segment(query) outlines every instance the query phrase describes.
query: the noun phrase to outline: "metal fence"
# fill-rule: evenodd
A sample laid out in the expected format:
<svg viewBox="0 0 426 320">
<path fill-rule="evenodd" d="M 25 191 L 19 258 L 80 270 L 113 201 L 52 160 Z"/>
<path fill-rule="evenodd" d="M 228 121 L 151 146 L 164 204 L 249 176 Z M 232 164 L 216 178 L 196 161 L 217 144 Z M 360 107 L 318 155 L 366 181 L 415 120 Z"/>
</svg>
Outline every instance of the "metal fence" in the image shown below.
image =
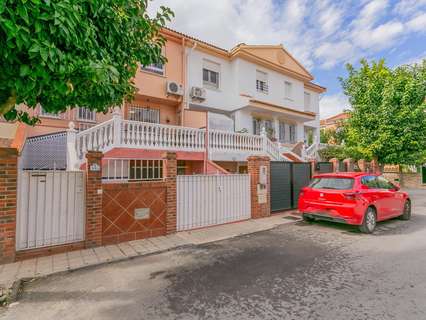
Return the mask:
<svg viewBox="0 0 426 320">
<path fill-rule="evenodd" d="M 63 244 L 84 240 L 85 231 L 85 208 L 84 185 L 84 173 L 80 171 L 20 171 L 18 178 L 18 197 L 16 250 L 22 250 Z"/>
<path fill-rule="evenodd" d="M 123 159 L 114 159 L 108 158 L 103 160 L 102 171 L 102 178 L 104 182 L 110 182 L 137 181 L 158 180 L 162 180 L 164 176 L 163 169 L 163 160 L 159 160 Z"/>
<path fill-rule="evenodd" d="M 177 176 L 177 230 L 179 231 L 232 222 L 242 220 L 249 219 L 251 215 L 250 188 L 250 179 L 248 174 L 239 174 L 235 175 L 209 175 Z"/>
</svg>

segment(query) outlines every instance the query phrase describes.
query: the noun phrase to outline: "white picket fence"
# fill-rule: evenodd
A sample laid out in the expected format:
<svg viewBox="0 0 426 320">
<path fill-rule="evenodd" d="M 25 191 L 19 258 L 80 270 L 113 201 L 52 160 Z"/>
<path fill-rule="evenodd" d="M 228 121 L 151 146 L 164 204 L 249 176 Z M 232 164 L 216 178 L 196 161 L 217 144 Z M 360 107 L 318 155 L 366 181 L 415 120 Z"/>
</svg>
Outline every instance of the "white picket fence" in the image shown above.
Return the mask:
<svg viewBox="0 0 426 320">
<path fill-rule="evenodd" d="M 250 179 L 248 174 L 237 174 L 235 175 L 204 175 L 182 176 L 177 176 L 177 230 L 180 231 L 221 224 L 247 219 L 251 218 L 250 190 Z"/>
<path fill-rule="evenodd" d="M 22 250 L 64 244 L 84 240 L 85 230 L 85 212 L 84 173 L 80 171 L 63 171 L 44 170 L 40 171 L 20 171 L 18 177 L 18 197 L 17 220 L 16 250 Z"/>
</svg>

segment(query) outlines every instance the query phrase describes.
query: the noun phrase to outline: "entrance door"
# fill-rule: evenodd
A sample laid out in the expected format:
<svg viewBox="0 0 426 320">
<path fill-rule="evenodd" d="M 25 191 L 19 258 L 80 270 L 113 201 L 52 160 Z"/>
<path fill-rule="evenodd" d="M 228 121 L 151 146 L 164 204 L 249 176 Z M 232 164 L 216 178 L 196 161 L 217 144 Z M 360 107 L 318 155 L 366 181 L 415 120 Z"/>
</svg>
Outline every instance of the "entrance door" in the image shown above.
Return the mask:
<svg viewBox="0 0 426 320">
<path fill-rule="evenodd" d="M 292 208 L 292 181 L 291 177 L 292 173 L 292 162 L 271 162 L 270 174 L 271 186 L 271 211 L 278 211 L 290 209 Z"/>
<path fill-rule="evenodd" d="M 270 176 L 271 178 L 271 211 L 274 212 L 297 208 L 299 195 L 302 188 L 309 185 L 311 178 L 311 165 L 307 163 L 280 162 L 271 162 Z"/>
</svg>

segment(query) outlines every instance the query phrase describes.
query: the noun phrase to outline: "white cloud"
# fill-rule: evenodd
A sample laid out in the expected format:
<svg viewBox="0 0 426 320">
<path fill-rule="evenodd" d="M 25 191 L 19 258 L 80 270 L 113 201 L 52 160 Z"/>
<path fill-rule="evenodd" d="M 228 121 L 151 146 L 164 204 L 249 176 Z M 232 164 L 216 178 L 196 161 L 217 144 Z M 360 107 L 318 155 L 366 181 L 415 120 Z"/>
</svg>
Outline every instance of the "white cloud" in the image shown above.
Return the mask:
<svg viewBox="0 0 426 320">
<path fill-rule="evenodd" d="M 320 103 L 320 118 L 323 119 L 333 116 L 342 112 L 345 110 L 350 108 L 350 106 L 348 100 L 346 96 L 340 93 L 338 94 L 330 95 L 326 95 L 321 98 Z"/>
<path fill-rule="evenodd" d="M 415 31 L 426 32 L 426 11 L 425 13 L 417 15 L 411 19 L 407 22 L 407 26 L 410 30 Z"/>
<path fill-rule="evenodd" d="M 401 0 L 395 4 L 389 0 L 336 1 L 328 0 L 285 0 L 281 1 L 271 0 L 155 0 L 150 3 L 149 11 L 154 13 L 161 4 L 169 7 L 177 14 L 169 26 L 180 31 L 214 44 L 229 49 L 241 42 L 252 44 L 282 44 L 308 69 L 316 68 L 329 69 L 337 65 L 358 60 L 363 57 L 369 57 L 380 51 L 396 45 L 409 34 L 426 30 L 426 0 Z"/>
</svg>

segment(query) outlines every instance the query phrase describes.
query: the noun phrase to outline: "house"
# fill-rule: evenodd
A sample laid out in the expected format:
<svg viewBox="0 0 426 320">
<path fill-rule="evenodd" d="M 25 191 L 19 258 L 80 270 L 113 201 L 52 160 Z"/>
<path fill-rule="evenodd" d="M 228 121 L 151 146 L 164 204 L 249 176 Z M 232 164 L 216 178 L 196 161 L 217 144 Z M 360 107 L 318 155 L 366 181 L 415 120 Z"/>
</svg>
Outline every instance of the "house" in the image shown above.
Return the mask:
<svg viewBox="0 0 426 320">
<path fill-rule="evenodd" d="M 321 130 L 325 129 L 326 130 L 333 129 L 335 130 L 339 125 L 340 127 L 341 123 L 348 119 L 350 116 L 350 114 L 346 112 L 341 112 L 343 113 L 340 113 L 331 117 L 324 119 L 320 121 L 320 128 Z"/>
<path fill-rule="evenodd" d="M 246 159 L 252 154 L 266 155 L 277 161 L 302 161 L 315 154 L 319 141 L 319 95 L 325 92 L 325 88 L 313 83 L 313 76 L 281 45 L 252 45 L 240 44 L 229 51 L 170 29 L 164 28 L 161 33 L 167 40 L 163 51 L 168 63 L 140 67 L 134 79 L 138 91 L 133 101 L 116 107 L 107 114 L 96 113 L 82 107 L 58 115 L 46 113 L 41 106 L 30 113 L 40 117 L 42 123 L 27 129 L 27 152 L 42 158 L 37 160 L 37 167 L 49 167 L 74 169 L 84 164 L 86 151 L 92 149 L 103 151 L 108 170 L 106 176 L 117 175 L 117 165 L 120 169 L 120 175 L 135 179 L 149 176 L 148 172 L 160 171 L 155 162 L 167 150 L 177 152 L 178 174 L 247 172 Z M 52 164 L 55 155 L 66 145 L 66 158 Z M 25 167 L 31 167 L 32 159 Z"/>
</svg>

